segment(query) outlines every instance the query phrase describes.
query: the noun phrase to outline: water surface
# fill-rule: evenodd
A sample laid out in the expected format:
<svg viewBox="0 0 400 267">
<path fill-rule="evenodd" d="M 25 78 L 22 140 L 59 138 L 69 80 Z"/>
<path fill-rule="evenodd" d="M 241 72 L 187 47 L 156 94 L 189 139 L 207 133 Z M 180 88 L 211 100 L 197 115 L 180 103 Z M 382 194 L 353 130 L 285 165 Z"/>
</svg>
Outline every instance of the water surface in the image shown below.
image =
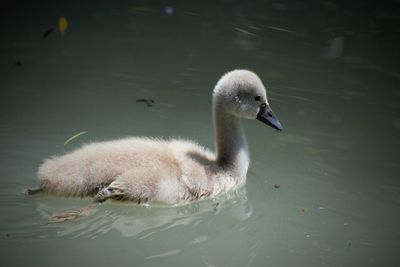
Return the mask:
<svg viewBox="0 0 400 267">
<path fill-rule="evenodd" d="M 0 123 L 0 251 L 3 265 L 34 266 L 111 265 L 162 266 L 395 266 L 400 260 L 397 250 L 400 237 L 400 188 L 398 159 L 400 122 L 399 65 L 395 53 L 399 38 L 396 26 L 398 4 L 355 3 L 351 4 L 329 1 L 285 1 L 241 3 L 236 1 L 220 1 L 213 3 L 195 3 L 172 1 L 143 2 L 123 1 L 116 3 L 88 1 L 84 3 L 44 4 L 22 3 L 5 9 L 1 25 L 3 34 L 0 46 Z M 35 185 L 37 168 L 44 158 L 70 151 L 85 143 L 129 136 L 153 136 L 190 138 L 212 149 L 214 144 L 211 117 L 211 91 L 218 78 L 225 72 L 235 68 L 247 68 L 256 71 L 266 84 L 271 105 L 285 128 L 284 132 L 278 133 L 256 121 L 244 121 L 252 159 L 245 187 L 230 194 L 180 207 L 148 207 L 123 203 L 107 202 L 95 208 L 90 216 L 62 224 L 46 225 L 47 217 L 54 212 L 76 209 L 90 203 L 90 199 L 66 198 L 45 195 L 27 196 L 23 193 L 26 188 Z M 69 20 L 69 26 L 63 38 L 58 32 L 42 37 L 47 28 L 55 27 L 61 14 Z M 135 101 L 142 98 L 155 99 L 153 107 Z M 64 141 L 81 131 L 88 131 L 65 146 Z"/>
</svg>

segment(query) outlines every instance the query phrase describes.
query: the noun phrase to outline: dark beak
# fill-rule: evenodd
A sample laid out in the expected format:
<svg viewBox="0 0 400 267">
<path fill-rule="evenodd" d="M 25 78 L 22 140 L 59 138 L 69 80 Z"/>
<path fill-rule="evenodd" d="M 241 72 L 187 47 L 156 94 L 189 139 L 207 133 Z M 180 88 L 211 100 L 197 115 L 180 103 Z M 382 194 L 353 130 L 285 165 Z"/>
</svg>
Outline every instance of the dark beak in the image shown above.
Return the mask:
<svg viewBox="0 0 400 267">
<path fill-rule="evenodd" d="M 266 105 L 262 105 L 259 112 L 257 115 L 257 119 L 266 124 L 276 129 L 276 130 L 281 131 L 283 130 L 283 128 L 281 124 L 270 107 Z"/>
</svg>

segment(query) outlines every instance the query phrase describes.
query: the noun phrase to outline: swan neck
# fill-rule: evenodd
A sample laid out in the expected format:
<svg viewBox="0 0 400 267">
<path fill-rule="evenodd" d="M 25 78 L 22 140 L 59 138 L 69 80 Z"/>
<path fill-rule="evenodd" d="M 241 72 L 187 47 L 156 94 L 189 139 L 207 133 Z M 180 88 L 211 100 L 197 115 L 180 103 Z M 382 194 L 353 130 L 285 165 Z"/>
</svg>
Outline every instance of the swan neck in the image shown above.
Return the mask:
<svg viewBox="0 0 400 267">
<path fill-rule="evenodd" d="M 240 119 L 224 110 L 222 105 L 217 102 L 215 102 L 213 106 L 213 111 L 215 134 L 216 150 L 217 162 L 220 166 L 229 171 L 236 176 L 242 177 L 246 175 L 249 162 L 249 154 L 246 139 L 242 128 Z"/>
</svg>

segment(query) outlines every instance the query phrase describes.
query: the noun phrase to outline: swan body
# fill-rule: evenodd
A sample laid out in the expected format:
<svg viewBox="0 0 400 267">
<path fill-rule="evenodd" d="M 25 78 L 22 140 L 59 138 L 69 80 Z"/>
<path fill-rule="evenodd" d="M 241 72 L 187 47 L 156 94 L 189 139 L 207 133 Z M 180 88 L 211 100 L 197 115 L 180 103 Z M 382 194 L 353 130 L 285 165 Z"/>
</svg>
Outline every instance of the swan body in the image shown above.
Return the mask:
<svg viewBox="0 0 400 267">
<path fill-rule="evenodd" d="M 235 70 L 225 74 L 218 82 L 213 91 L 213 115 L 215 132 L 216 154 L 193 142 L 179 139 L 160 139 L 141 137 L 133 137 L 105 142 L 91 143 L 67 154 L 48 159 L 39 167 L 38 176 L 41 190 L 53 194 L 67 196 L 94 196 L 95 201 L 100 202 L 110 199 L 135 201 L 139 203 L 156 202 L 168 204 L 176 204 L 213 196 L 236 188 L 244 184 L 246 180 L 246 175 L 250 160 L 246 140 L 240 122 L 240 118 L 257 119 L 279 130 L 283 128 L 269 107 L 264 85 L 255 73 L 247 70 Z"/>
</svg>

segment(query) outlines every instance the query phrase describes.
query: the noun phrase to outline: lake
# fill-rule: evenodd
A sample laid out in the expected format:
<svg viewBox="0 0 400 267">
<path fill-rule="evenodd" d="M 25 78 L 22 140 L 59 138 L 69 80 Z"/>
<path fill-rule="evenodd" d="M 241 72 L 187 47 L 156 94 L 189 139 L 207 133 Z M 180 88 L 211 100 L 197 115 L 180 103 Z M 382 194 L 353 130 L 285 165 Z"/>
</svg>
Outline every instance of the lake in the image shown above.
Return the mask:
<svg viewBox="0 0 400 267">
<path fill-rule="evenodd" d="M 85 1 L 81 3 L 44 1 L 40 4 L 20 1 L 5 7 L 1 18 L 2 40 L 0 44 L 0 130 L 0 254 L 4 266 L 80 266 L 84 265 L 177 266 L 397 266 L 400 261 L 398 246 L 400 239 L 400 165 L 398 154 L 400 147 L 400 74 L 398 50 L 400 36 L 398 27 L 400 4 L 395 1 L 378 2 L 368 1 L 283 1 L 112 1 Z M 252 159 L 245 186 L 234 192 L 182 206 L 151 206 L 114 202 L 106 202 L 95 207 L 89 216 L 57 224 L 47 224 L 48 217 L 55 212 L 78 209 L 90 203 L 90 198 L 66 198 L 41 194 L 30 196 L 23 194 L 27 188 L 37 185 L 37 168 L 45 158 L 71 151 L 86 143 L 132 136 L 153 136 L 192 139 L 214 150 L 214 141 L 211 108 L 211 93 L 216 82 L 225 72 L 238 68 L 250 69 L 257 73 L 266 85 L 271 106 L 285 129 L 277 132 L 257 121 L 243 121 Z M 63 35 L 58 25 L 60 16 L 66 17 L 68 25 Z M 137 99 L 153 99 L 155 104 L 150 107 Z M 65 144 L 66 139 L 83 131 L 87 132 Z"/>
</svg>

